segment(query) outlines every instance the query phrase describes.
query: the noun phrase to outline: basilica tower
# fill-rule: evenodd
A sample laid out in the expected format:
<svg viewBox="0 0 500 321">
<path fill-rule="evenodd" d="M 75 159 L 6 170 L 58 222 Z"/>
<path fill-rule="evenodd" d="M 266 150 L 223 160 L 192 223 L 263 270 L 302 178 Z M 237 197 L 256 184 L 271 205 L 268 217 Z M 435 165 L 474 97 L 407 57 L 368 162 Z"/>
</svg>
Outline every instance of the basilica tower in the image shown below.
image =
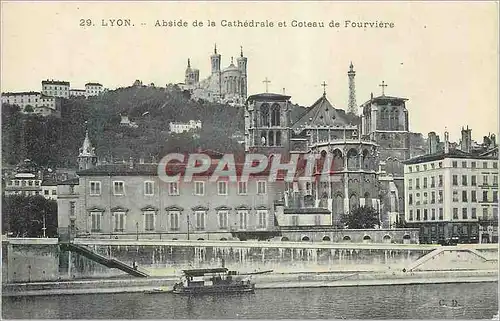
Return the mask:
<svg viewBox="0 0 500 321">
<path fill-rule="evenodd" d="M 240 70 L 241 74 L 240 85 L 241 87 L 240 92 L 243 99 L 246 99 L 247 95 L 247 59 L 243 54 L 243 49 L 241 46 L 240 56 L 237 60 L 238 68 Z"/>
<path fill-rule="evenodd" d="M 216 43 L 214 49 L 214 53 L 215 54 L 211 55 L 211 69 L 212 75 L 214 74 L 218 74 L 221 70 L 221 55 L 217 53 L 217 48 Z"/>
</svg>

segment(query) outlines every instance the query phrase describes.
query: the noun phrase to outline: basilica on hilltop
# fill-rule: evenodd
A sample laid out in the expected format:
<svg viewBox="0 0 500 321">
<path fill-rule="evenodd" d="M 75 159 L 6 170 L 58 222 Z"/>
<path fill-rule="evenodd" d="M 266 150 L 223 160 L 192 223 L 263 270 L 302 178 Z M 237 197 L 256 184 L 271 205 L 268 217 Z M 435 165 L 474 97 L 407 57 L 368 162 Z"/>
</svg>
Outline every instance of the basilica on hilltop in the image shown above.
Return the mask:
<svg viewBox="0 0 500 321">
<path fill-rule="evenodd" d="M 239 57 L 235 59 L 231 56 L 230 65 L 221 70 L 222 55 L 218 53 L 216 44 L 213 51 L 215 52 L 210 56 L 211 64 L 211 75 L 200 81 L 200 77 L 199 70 L 192 67 L 190 59 L 188 59 L 184 83 L 178 85 L 183 89 L 191 92 L 191 97 L 196 100 L 203 100 L 211 102 L 226 103 L 233 106 L 244 106 L 247 96 L 247 59 L 244 55 L 242 46 Z"/>
</svg>

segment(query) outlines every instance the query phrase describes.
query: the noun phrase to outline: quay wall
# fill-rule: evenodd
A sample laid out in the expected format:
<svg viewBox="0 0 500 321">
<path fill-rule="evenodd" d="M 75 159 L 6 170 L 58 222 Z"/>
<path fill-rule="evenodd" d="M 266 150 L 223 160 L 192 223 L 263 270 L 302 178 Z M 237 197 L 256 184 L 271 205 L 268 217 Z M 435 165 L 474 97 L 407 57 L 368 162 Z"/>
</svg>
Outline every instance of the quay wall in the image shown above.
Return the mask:
<svg viewBox="0 0 500 321">
<path fill-rule="evenodd" d="M 136 262 L 140 269 L 145 270 L 152 276 L 164 277 L 179 274 L 182 269 L 222 266 L 223 261 L 226 267 L 245 272 L 260 270 L 273 270 L 277 273 L 320 272 L 347 272 L 402 271 L 435 250 L 441 248 L 446 250 L 418 265 L 415 270 L 425 271 L 448 270 L 498 270 L 498 244 L 461 245 L 452 247 L 443 247 L 436 245 L 398 244 L 379 244 L 314 242 L 203 241 L 113 240 L 75 239 L 74 243 L 88 248 L 104 256 L 116 259 L 132 266 Z M 28 241 L 17 239 L 10 239 L 3 242 L 4 253 L 3 258 L 3 283 L 11 283 L 119 277 L 128 277 L 123 271 L 108 268 L 78 254 L 62 250 L 56 239 L 32 239 Z"/>
</svg>

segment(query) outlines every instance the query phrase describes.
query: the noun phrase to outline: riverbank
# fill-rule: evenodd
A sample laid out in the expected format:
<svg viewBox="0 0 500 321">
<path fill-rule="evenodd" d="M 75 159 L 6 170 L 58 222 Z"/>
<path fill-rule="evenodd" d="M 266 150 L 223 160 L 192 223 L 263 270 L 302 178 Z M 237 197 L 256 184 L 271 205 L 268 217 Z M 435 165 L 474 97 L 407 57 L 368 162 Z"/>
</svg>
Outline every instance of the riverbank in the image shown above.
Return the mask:
<svg viewBox="0 0 500 321">
<path fill-rule="evenodd" d="M 252 277 L 256 284 L 256 289 L 287 288 L 309 288 L 390 285 L 430 284 L 461 283 L 498 282 L 498 270 L 475 270 L 461 271 L 385 272 L 358 272 L 290 273 L 283 274 L 273 273 L 265 275 L 256 275 Z M 2 285 L 2 296 L 28 296 L 61 295 L 93 294 L 106 293 L 135 293 L 160 288 L 170 290 L 179 277 L 171 274 L 171 276 L 141 279 L 124 278 L 120 279 L 79 280 L 51 282 L 14 283 Z"/>
</svg>

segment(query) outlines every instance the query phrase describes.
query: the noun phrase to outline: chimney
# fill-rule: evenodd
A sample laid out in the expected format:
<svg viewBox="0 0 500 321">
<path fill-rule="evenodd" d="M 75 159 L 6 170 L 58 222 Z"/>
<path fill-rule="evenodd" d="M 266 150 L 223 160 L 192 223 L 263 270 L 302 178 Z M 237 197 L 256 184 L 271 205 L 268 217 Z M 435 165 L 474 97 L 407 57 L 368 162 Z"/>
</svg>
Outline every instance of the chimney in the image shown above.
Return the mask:
<svg viewBox="0 0 500 321">
<path fill-rule="evenodd" d="M 438 141 L 437 136 L 435 132 L 429 132 L 428 135 L 428 154 L 433 154 L 437 152 Z"/>
<path fill-rule="evenodd" d="M 129 159 L 129 168 L 132 169 L 134 168 L 134 165 L 132 155 Z"/>
<path fill-rule="evenodd" d="M 449 153 L 449 134 L 447 130 L 446 130 L 444 134 L 444 153 L 447 154 Z"/>
</svg>

